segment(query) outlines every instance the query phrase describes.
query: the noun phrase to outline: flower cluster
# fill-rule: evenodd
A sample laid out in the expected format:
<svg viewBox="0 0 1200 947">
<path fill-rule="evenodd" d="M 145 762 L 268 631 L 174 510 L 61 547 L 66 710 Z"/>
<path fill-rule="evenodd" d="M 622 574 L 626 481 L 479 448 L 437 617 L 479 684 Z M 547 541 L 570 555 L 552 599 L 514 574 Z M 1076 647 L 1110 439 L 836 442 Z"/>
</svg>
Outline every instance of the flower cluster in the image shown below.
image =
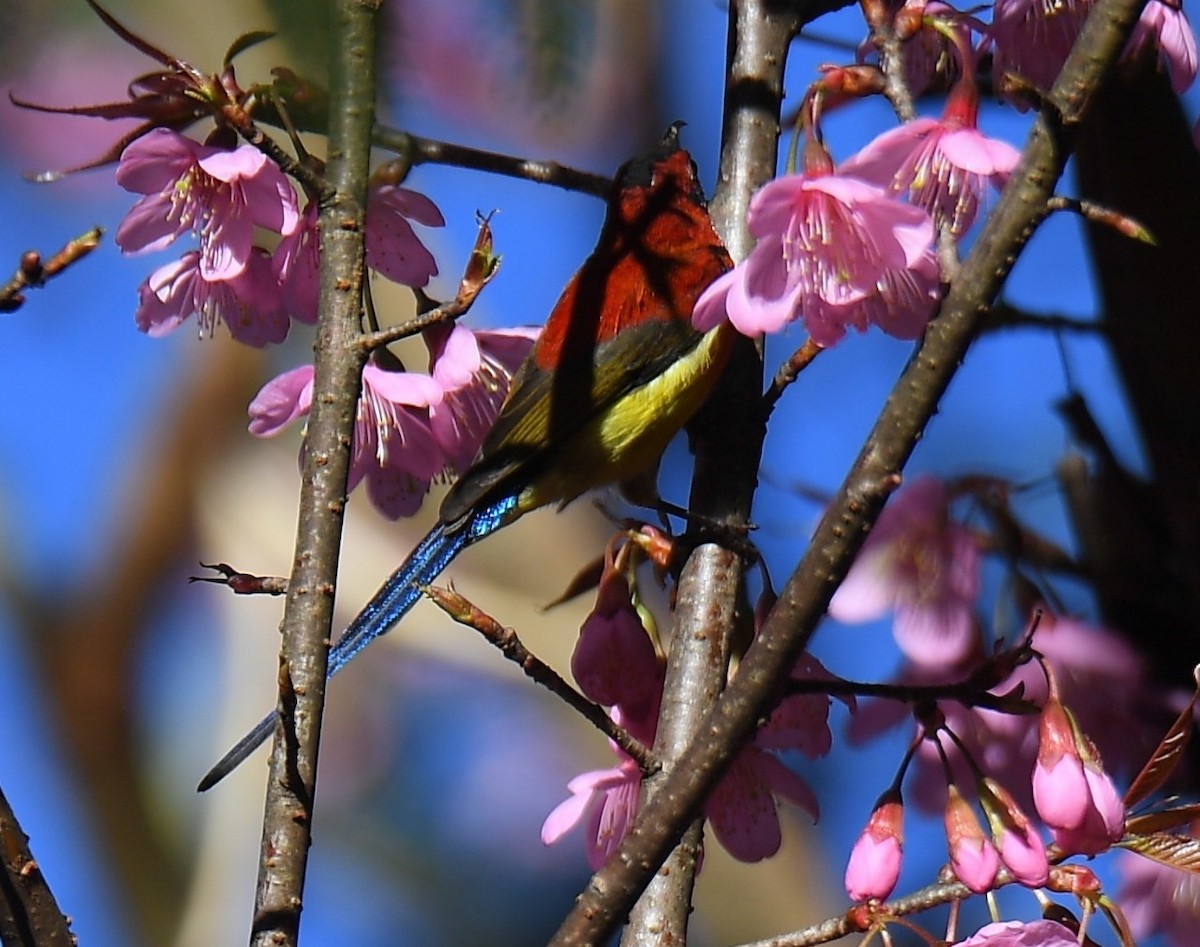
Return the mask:
<svg viewBox="0 0 1200 947">
<path fill-rule="evenodd" d="M 142 195 L 117 230 L 116 242 L 128 254 L 162 250 L 187 232 L 196 235 L 200 247 L 154 272 L 139 289 L 138 327 L 152 335 L 166 335 L 195 313 L 202 336 L 211 334 L 220 321 L 237 340 L 256 346 L 280 342 L 288 335 L 289 315 L 307 322 L 315 321 L 317 276 L 316 201 L 301 215 L 295 190 L 274 163 L 253 146 L 226 147 L 200 144 L 168 128 L 155 128 L 130 144 L 121 155 L 116 181 L 126 189 Z M 444 222 L 435 205 L 421 194 L 390 185 L 374 186 L 368 199 L 367 264 L 395 282 L 422 288 L 437 271 L 436 264 L 408 221 L 439 227 Z M 282 236 L 274 255 L 255 243 L 257 229 Z"/>
<path fill-rule="evenodd" d="M 537 333 L 528 329 L 473 331 L 461 325 L 431 330 L 428 340 L 431 350 L 429 374 L 388 369 L 373 361 L 365 366 L 353 440 L 348 491 L 365 480 L 370 501 L 385 515 L 393 519 L 414 514 L 433 482 L 445 469 L 461 471 L 478 450 L 516 368 L 533 344 Z M 270 438 L 310 411 L 313 385 L 313 366 L 305 365 L 280 375 L 263 387 L 250 406 L 250 433 Z"/>
<path fill-rule="evenodd" d="M 766 185 L 753 197 L 747 223 L 758 243 L 747 259 L 713 283 L 697 302 L 693 321 L 697 328 L 707 331 L 725 317 L 745 335 L 777 331 L 802 312 L 811 337 L 821 345 L 834 345 L 850 326 L 862 330 L 875 323 L 899 338 L 918 338 L 937 299 L 938 267 L 932 251 L 934 224 L 923 210 L 894 201 L 882 188 L 846 174 L 811 173 L 782 177 Z"/>
<path fill-rule="evenodd" d="M 819 812 L 817 798 L 806 782 L 779 759 L 778 752 L 797 751 L 811 759 L 827 753 L 833 740 L 827 722 L 830 699 L 822 694 L 796 694 L 785 699 L 758 730 L 752 742 L 735 759 L 707 801 L 704 814 L 715 837 L 737 859 L 751 863 L 774 855 L 782 842 L 776 799 L 783 799 L 805 810 L 816 821 Z M 645 746 L 653 745 L 664 678 L 662 658 L 656 651 L 631 600 L 629 585 L 609 556 L 599 588 L 596 607 L 583 624 L 572 660 L 572 672 L 584 695 L 610 708 L 612 717 Z M 542 825 L 542 840 L 548 845 L 558 841 L 582 823 L 589 866 L 599 868 L 624 837 L 637 812 L 642 775 L 635 761 L 612 743 L 618 762 L 613 768 L 584 773 L 568 782 L 570 797 L 553 810 Z M 829 676 L 813 657 L 805 655 L 792 672 L 796 680 Z"/>
<path fill-rule="evenodd" d="M 1002 89 L 1011 90 L 1015 84 L 1026 84 L 1041 92 L 1047 91 L 1057 78 L 1092 6 L 1092 0 L 1068 0 L 1062 3 L 1048 4 L 1032 0 L 996 0 L 988 33 L 993 49 L 993 70 Z M 1149 0 L 1123 55 L 1132 59 L 1148 51 L 1155 55 L 1166 71 L 1176 92 L 1184 92 L 1194 82 L 1197 72 L 1197 50 L 1195 37 L 1180 0 Z M 1018 93 L 1010 97 L 1018 107 L 1026 107 L 1028 97 Z"/>
<path fill-rule="evenodd" d="M 938 305 L 941 276 L 934 248 L 937 233 L 959 240 L 971 229 L 989 189 L 1002 190 L 1020 157 L 1014 146 L 981 133 L 977 126 L 979 95 L 975 75 L 978 55 L 991 51 L 994 73 L 1015 103 L 1024 108 L 1031 89 L 1045 92 L 1057 76 L 1091 6 L 1091 0 L 1049 4 L 1030 0 L 996 0 L 990 25 L 937 0 L 915 0 L 894 11 L 895 29 L 906 40 L 904 69 L 914 96 L 934 84 L 938 77 L 955 79 L 941 118 L 920 117 L 881 135 L 835 169 L 816 128 L 822 103 L 878 92 L 883 83 L 860 82 L 850 90 L 844 69 L 826 68 L 823 78 L 814 83 L 799 111 L 805 137 L 803 167 L 767 183 L 752 199 L 746 223 L 757 244 L 744 261 L 716 281 L 697 302 L 692 320 L 704 331 L 725 319 L 747 336 L 776 332 L 799 319 L 815 344 L 826 347 L 836 344 L 850 327 L 864 332 L 870 324 L 901 340 L 918 339 Z M 1190 87 L 1198 70 L 1195 38 L 1178 0 L 1149 0 L 1125 54 L 1130 58 L 1152 50 L 1167 71 L 1177 92 Z"/>
<path fill-rule="evenodd" d="M 165 335 L 195 313 L 203 336 L 210 335 L 220 321 L 238 341 L 257 346 L 284 340 L 292 317 L 311 324 L 316 319 L 318 270 L 317 201 L 300 214 L 295 191 L 274 163 L 250 145 L 231 148 L 199 144 L 169 129 L 149 130 L 125 149 L 117 171 L 118 184 L 143 195 L 118 229 L 117 242 L 128 254 L 160 250 L 188 232 L 196 236 L 200 246 L 154 272 L 139 289 L 138 326 L 150 335 Z M 526 329 L 474 332 L 460 325 L 436 325 L 425 333 L 431 353 L 429 375 L 393 369 L 383 357 L 366 365 L 352 448 L 349 490 L 364 481 L 373 504 L 389 518 L 415 513 L 433 480 L 446 470 L 461 473 L 471 462 L 498 411 L 516 367 L 528 352 L 537 333 Z M 444 220 L 434 203 L 419 193 L 386 183 L 374 183 L 367 196 L 366 265 L 388 279 L 417 289 L 437 273 L 436 262 L 411 225 L 440 226 Z M 269 381 L 250 405 L 251 433 L 267 438 L 310 410 L 314 368 L 308 364 Z M 255 243 L 256 229 L 282 236 L 273 255 Z"/>
<path fill-rule="evenodd" d="M 1037 888 L 1047 883 L 1049 863 L 1040 827 L 1026 814 L 1035 811 L 1061 853 L 1093 854 L 1110 849 L 1124 834 L 1125 806 L 1090 739 L 1065 705 L 1068 699 L 1085 717 L 1088 730 L 1128 744 L 1137 730 L 1134 696 L 1141 691 L 1142 674 L 1137 656 L 1117 635 L 1065 618 L 1045 617 L 1030 640 L 988 658 L 975 608 L 979 592 L 984 536 L 952 519 L 950 500 L 957 493 L 982 486 L 974 479 L 950 486 L 927 476 L 902 489 L 887 506 L 830 606 L 830 615 L 843 621 L 863 621 L 894 611 L 893 634 L 907 661 L 896 684 L 908 688 L 976 680 L 996 698 L 989 708 L 968 706 L 954 699 L 939 700 L 919 714 L 919 742 L 912 755 L 916 798 L 926 808 L 945 798 L 944 819 L 953 871 L 970 889 L 982 892 L 991 888 L 1001 867 L 1022 884 Z M 880 800 L 851 855 L 846 874 L 846 889 L 855 900 L 888 897 L 899 876 L 903 814 L 898 781 Z M 851 737 L 864 738 L 901 719 L 904 711 L 896 701 L 872 701 L 851 722 Z M 968 789 L 984 815 L 982 823 L 964 788 Z M 1042 709 L 1036 718 L 1027 712 L 1033 705 Z M 1032 772 L 1028 782 L 1012 776 Z"/>
</svg>

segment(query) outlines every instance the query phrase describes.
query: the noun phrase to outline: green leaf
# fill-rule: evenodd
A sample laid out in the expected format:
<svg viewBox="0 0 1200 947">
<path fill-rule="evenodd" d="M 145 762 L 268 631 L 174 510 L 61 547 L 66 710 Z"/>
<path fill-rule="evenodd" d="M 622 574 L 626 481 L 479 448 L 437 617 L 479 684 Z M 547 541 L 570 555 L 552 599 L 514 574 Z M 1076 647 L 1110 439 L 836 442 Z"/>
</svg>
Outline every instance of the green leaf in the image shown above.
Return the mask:
<svg viewBox="0 0 1200 947">
<path fill-rule="evenodd" d="M 1194 874 L 1200 874 L 1200 839 L 1166 833 L 1152 833 L 1147 835 L 1127 836 L 1119 843 L 1122 847 L 1166 866 Z"/>
</svg>

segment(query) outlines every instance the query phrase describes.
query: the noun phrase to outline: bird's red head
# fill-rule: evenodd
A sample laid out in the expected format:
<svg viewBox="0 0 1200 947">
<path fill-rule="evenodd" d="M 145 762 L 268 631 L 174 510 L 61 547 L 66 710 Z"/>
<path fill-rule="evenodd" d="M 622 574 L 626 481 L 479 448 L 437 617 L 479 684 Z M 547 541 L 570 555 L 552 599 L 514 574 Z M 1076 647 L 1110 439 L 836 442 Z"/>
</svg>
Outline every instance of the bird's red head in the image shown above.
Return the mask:
<svg viewBox="0 0 1200 947">
<path fill-rule="evenodd" d="M 605 222 L 597 245 L 551 314 L 533 357 L 544 370 L 551 370 L 564 359 L 590 360 L 596 346 L 643 322 L 687 323 L 698 295 L 732 263 L 712 225 L 694 162 L 678 141 L 679 123 L 674 123 L 657 148 L 624 164 L 617 172 Z"/>
</svg>

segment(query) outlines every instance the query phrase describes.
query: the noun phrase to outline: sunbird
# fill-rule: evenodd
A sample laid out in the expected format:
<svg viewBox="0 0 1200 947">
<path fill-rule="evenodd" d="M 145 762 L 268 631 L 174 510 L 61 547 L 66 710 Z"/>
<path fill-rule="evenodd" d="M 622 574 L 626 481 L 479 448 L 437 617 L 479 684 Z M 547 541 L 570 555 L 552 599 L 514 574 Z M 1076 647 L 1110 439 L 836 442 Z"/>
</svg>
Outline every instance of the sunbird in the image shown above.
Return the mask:
<svg viewBox="0 0 1200 947">
<path fill-rule="evenodd" d="M 370 642 L 396 624 L 455 557 L 467 547 L 543 505 L 564 505 L 590 489 L 618 482 L 630 496 L 646 497 L 667 442 L 692 418 L 707 397 L 728 356 L 734 335 L 725 322 L 705 334 L 692 328 L 690 317 L 698 295 L 733 264 L 711 222 L 694 162 L 679 144 L 677 122 L 654 151 L 629 161 L 618 170 L 597 245 L 562 293 L 533 349 L 514 375 L 508 395 L 472 466 L 457 481 L 441 503 L 438 523 L 379 589 L 330 649 L 328 675 L 336 674 Z M 277 714 L 271 712 L 205 775 L 197 789 L 206 791 L 234 769 L 271 734 Z"/>
</svg>

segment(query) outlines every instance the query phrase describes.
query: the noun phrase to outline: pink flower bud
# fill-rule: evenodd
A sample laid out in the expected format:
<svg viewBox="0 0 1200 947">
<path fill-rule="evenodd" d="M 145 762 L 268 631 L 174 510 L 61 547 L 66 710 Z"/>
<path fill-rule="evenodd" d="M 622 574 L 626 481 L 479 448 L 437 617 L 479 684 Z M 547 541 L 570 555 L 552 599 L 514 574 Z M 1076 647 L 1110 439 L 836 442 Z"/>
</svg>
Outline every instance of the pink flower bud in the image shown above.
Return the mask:
<svg viewBox="0 0 1200 947">
<path fill-rule="evenodd" d="M 945 813 L 945 826 L 948 842 L 951 865 L 957 877 L 972 891 L 980 894 L 991 889 L 1000 865 L 999 855 L 991 841 L 985 836 L 978 819 L 970 805 L 965 801 L 955 785 L 948 786 L 948 798 Z"/>
<path fill-rule="evenodd" d="M 1033 775 L 1033 791 L 1036 808 L 1043 821 L 1050 827 L 1056 843 L 1062 851 L 1094 854 L 1108 849 L 1123 836 L 1125 823 L 1124 804 L 1094 747 L 1079 731 L 1069 711 L 1060 703 L 1053 690 L 1041 716 L 1038 758 Z"/>
<path fill-rule="evenodd" d="M 630 588 L 623 574 L 615 569 L 611 560 L 606 560 L 605 569 L 598 588 L 595 608 L 583 624 L 571 661 L 572 672 L 582 692 L 590 699 L 604 706 L 620 706 L 623 725 L 631 729 L 641 739 L 653 739 L 653 722 L 657 717 L 658 697 L 661 692 L 663 671 L 653 645 L 631 600 Z"/>
<path fill-rule="evenodd" d="M 1087 785 L 1078 749 L 1075 728 L 1069 713 L 1056 696 L 1051 696 L 1043 709 L 1039 723 L 1039 744 L 1037 760 L 1032 779 L 1032 786 L 1035 806 L 1040 817 L 1051 828 L 1071 829 L 1080 826 L 1086 817 L 1088 794 Z"/>
<path fill-rule="evenodd" d="M 979 797 L 992 833 L 993 840 L 1003 864 L 1017 881 L 1029 887 L 1041 887 L 1048 880 L 1049 866 L 1044 844 L 1033 823 L 1001 784 L 989 777 L 980 782 Z"/>
<path fill-rule="evenodd" d="M 1098 758 L 1094 763 L 1090 761 L 1083 767 L 1088 791 L 1088 806 L 1083 823 L 1075 828 L 1051 828 L 1056 845 L 1065 852 L 1093 855 L 1108 849 L 1123 837 L 1125 826 L 1125 811 L 1124 804 L 1111 779 L 1099 764 Z"/>
<path fill-rule="evenodd" d="M 903 842 L 903 804 L 899 792 L 893 789 L 884 793 L 878 800 L 867 825 L 852 849 L 845 874 L 845 887 L 850 898 L 857 902 L 873 899 L 885 899 L 891 894 L 898 880 L 901 865 Z"/>
</svg>

